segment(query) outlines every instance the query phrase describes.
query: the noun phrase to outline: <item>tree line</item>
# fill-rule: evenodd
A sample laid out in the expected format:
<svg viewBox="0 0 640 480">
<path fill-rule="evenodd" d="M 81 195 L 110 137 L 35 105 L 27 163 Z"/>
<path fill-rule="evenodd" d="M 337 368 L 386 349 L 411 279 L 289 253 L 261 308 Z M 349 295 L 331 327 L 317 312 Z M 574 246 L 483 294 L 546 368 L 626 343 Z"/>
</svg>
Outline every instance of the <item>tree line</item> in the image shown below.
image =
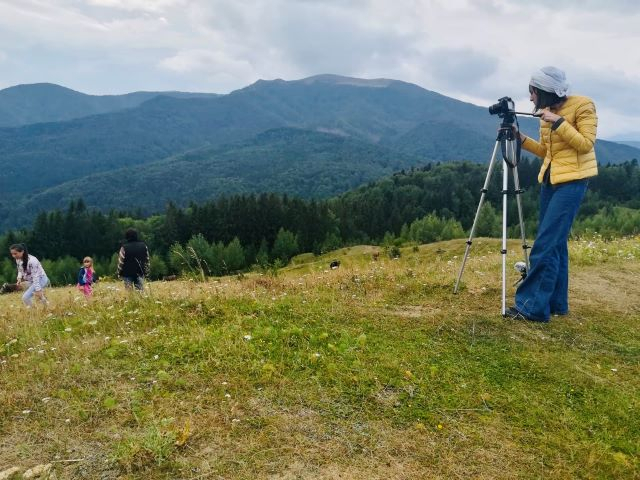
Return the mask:
<svg viewBox="0 0 640 480">
<path fill-rule="evenodd" d="M 302 252 L 322 253 L 347 245 L 366 243 L 383 244 L 409 242 L 424 243 L 467 236 L 474 217 L 487 170 L 487 166 L 466 162 L 429 164 L 421 168 L 402 171 L 328 200 L 307 200 L 271 193 L 228 196 L 200 204 L 192 203 L 182 208 L 170 202 L 161 214 L 146 217 L 136 212 L 112 211 L 106 213 L 87 209 L 82 199 L 72 201 L 65 211 L 40 212 L 30 229 L 8 231 L 0 237 L 0 246 L 6 254 L 0 265 L 0 278 L 7 282 L 15 278 L 15 264 L 8 255 L 8 245 L 24 241 L 32 253 L 40 258 L 54 284 L 73 283 L 82 258 L 87 255 L 94 257 L 97 271 L 103 275 L 113 275 L 124 230 L 130 227 L 137 228 L 152 253 L 151 264 L 152 278 L 160 278 L 168 274 L 221 275 L 242 271 L 255 266 L 266 268 L 285 264 L 295 255 Z M 636 160 L 620 165 L 601 167 L 599 175 L 590 180 L 590 187 L 574 227 L 574 234 L 590 232 L 611 236 L 637 234 L 640 230 L 640 168 Z M 536 178 L 540 163 L 525 158 L 518 167 L 521 185 L 525 190 L 522 201 L 528 237 L 533 238 L 536 229 L 539 189 Z M 478 224 L 477 236 L 500 236 L 501 173 L 498 168 L 494 173 Z M 517 211 L 511 199 L 508 223 L 512 237 L 519 236 Z"/>
</svg>

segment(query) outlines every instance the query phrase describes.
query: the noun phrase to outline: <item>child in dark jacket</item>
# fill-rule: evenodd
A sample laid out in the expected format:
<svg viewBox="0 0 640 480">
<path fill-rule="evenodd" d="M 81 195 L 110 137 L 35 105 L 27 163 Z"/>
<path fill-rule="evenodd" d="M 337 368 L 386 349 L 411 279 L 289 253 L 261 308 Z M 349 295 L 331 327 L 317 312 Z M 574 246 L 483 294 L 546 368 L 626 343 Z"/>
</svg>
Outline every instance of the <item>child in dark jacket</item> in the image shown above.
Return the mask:
<svg viewBox="0 0 640 480">
<path fill-rule="evenodd" d="M 93 284 L 97 282 L 98 276 L 95 271 L 93 267 L 93 262 L 92 258 L 87 256 L 83 260 L 83 265 L 80 269 L 78 273 L 78 279 L 77 288 L 84 294 L 87 299 L 91 297 L 93 292 Z"/>
<path fill-rule="evenodd" d="M 139 240 L 137 230 L 130 228 L 125 231 L 125 237 L 126 241 L 120 249 L 118 257 L 118 266 L 117 270 L 118 276 L 124 280 L 124 285 L 127 290 L 131 290 L 134 288 L 139 291 L 144 291 L 144 278 L 149 275 L 150 263 L 150 258 L 148 248 L 145 242 Z"/>
</svg>

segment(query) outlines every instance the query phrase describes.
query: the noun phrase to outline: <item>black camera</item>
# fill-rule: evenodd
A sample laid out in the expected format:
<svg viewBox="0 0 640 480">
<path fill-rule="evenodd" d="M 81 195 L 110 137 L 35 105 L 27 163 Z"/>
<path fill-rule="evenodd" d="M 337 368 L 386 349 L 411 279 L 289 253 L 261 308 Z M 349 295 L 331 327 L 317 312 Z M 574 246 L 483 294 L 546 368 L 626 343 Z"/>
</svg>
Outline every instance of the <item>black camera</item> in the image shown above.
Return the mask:
<svg viewBox="0 0 640 480">
<path fill-rule="evenodd" d="M 513 100 L 509 97 L 502 97 L 493 105 L 489 106 L 489 113 L 492 115 L 497 115 L 501 118 L 515 114 L 515 104 Z"/>
</svg>

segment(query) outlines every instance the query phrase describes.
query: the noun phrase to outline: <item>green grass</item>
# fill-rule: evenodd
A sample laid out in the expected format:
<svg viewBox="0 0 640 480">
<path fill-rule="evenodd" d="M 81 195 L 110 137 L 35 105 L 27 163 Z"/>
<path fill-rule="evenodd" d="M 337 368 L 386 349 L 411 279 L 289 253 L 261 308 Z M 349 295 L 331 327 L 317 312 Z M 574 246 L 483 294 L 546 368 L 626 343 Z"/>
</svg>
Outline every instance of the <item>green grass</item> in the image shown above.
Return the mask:
<svg viewBox="0 0 640 480">
<path fill-rule="evenodd" d="M 275 276 L 254 274 L 205 282 L 151 283 L 148 298 L 126 295 L 119 284 L 100 284 L 90 306 L 72 289 L 55 289 L 50 294 L 54 307 L 48 312 L 22 310 L 17 295 L 0 296 L 0 469 L 53 462 L 59 478 L 389 479 L 440 478 L 639 478 L 640 428 L 640 295 L 633 281 L 640 273 L 638 238 L 607 243 L 598 239 L 571 242 L 571 314 L 545 325 L 506 321 L 500 317 L 500 261 L 498 240 L 476 240 L 459 295 L 451 292 L 465 243 L 460 240 L 404 249 L 401 259 L 372 258 L 375 247 L 352 247 L 320 257 L 302 257 Z M 342 261 L 339 270 L 327 268 L 334 257 Z M 510 260 L 516 261 L 519 244 L 513 243 Z"/>
</svg>

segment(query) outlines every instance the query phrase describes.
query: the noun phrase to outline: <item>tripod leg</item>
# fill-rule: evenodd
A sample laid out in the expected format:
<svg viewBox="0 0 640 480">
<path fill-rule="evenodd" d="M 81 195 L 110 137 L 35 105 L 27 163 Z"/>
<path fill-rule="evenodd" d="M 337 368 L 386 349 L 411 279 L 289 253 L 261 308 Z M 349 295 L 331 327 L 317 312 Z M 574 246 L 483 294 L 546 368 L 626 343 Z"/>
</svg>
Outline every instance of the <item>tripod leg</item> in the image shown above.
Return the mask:
<svg viewBox="0 0 640 480">
<path fill-rule="evenodd" d="M 526 241 L 525 226 L 523 218 L 522 204 L 520 195 L 524 192 L 520 187 L 517 165 L 513 169 L 513 175 L 517 206 L 518 211 L 522 245 L 524 260 L 527 267 L 527 271 L 529 270 L 529 266 L 528 249 L 530 248 Z"/>
<path fill-rule="evenodd" d="M 507 216 L 508 194 L 508 171 L 509 167 L 507 161 L 503 161 L 502 164 L 503 171 L 502 206 L 502 247 L 501 251 L 502 257 L 502 294 L 501 311 L 503 317 L 506 313 L 506 268 L 507 246 Z M 507 149 L 508 154 L 511 155 L 513 151 L 513 147 L 512 142 L 508 142 Z"/>
<path fill-rule="evenodd" d="M 465 265 L 468 258 L 480 212 L 483 205 L 491 178 L 493 169 L 494 168 L 500 143 L 498 140 L 496 142 L 489 165 L 484 185 L 481 191 L 481 195 L 473 223 L 471 229 L 469 237 L 466 243 L 465 253 L 463 259 L 457 278 L 454 289 L 454 294 L 458 292 L 459 284 L 464 271 Z"/>
</svg>

